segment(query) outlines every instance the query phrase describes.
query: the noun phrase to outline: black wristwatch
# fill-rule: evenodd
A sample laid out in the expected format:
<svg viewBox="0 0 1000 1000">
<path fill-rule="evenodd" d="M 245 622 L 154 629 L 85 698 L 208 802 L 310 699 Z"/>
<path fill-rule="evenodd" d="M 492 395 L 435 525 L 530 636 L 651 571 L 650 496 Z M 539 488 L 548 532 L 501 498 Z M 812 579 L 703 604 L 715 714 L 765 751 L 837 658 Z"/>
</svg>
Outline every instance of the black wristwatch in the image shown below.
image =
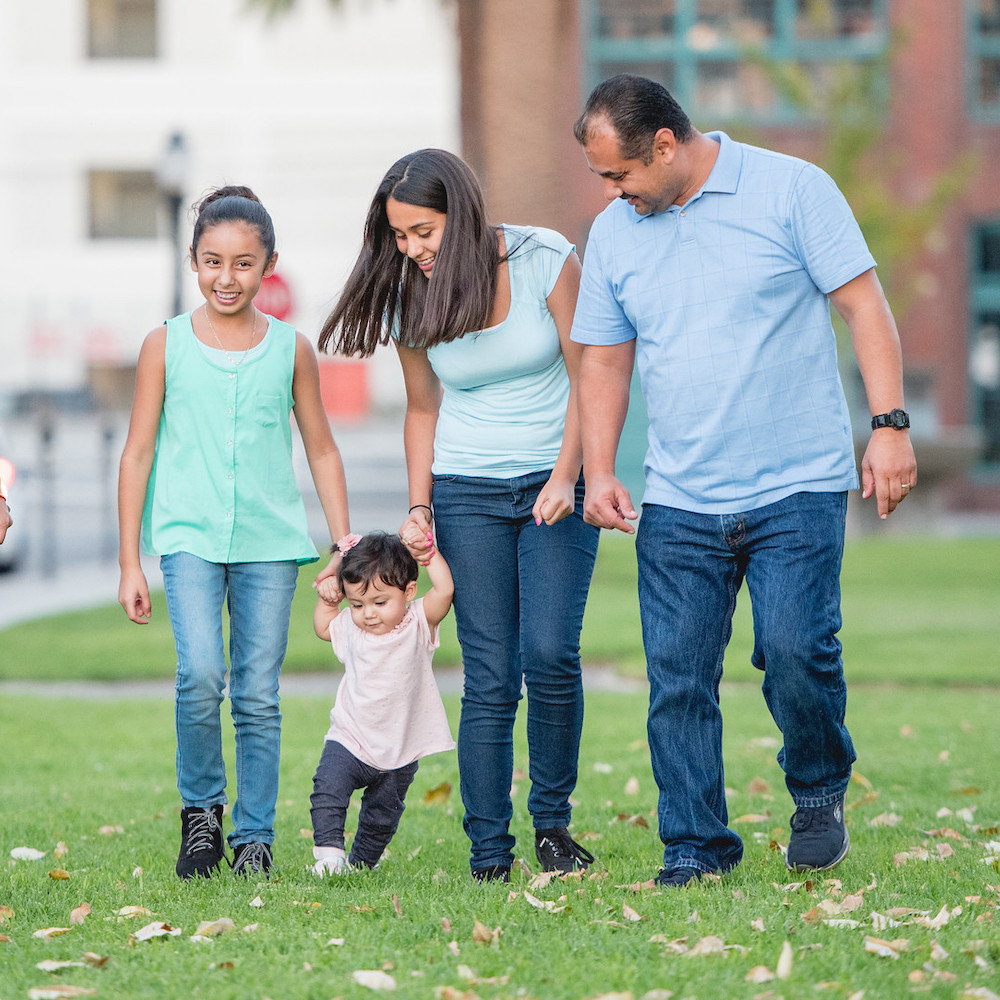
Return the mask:
<svg viewBox="0 0 1000 1000">
<path fill-rule="evenodd" d="M 879 414 L 872 417 L 871 422 L 871 426 L 873 430 L 886 427 L 890 427 L 897 430 L 906 429 L 910 427 L 910 419 L 908 414 L 902 409 L 896 408 L 887 413 Z"/>
</svg>

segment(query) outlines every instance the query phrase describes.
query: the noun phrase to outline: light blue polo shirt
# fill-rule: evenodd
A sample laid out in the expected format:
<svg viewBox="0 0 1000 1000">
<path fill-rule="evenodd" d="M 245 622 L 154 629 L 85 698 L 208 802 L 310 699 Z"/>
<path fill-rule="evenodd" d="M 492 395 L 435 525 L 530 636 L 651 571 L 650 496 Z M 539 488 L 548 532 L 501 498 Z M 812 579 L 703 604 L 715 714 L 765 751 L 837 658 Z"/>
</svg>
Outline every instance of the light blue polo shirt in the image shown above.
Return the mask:
<svg viewBox="0 0 1000 1000">
<path fill-rule="evenodd" d="M 849 414 L 839 376 L 828 294 L 876 265 L 845 199 L 827 173 L 804 160 L 735 142 L 722 132 L 707 133 L 720 144 L 719 157 L 705 184 L 684 206 L 641 217 L 623 200 L 613 202 L 595 219 L 587 246 L 572 338 L 582 344 L 613 345 L 636 339 L 637 367 L 650 420 L 644 501 L 712 515 L 756 509 L 797 492 L 837 492 L 857 487 Z"/>
</svg>

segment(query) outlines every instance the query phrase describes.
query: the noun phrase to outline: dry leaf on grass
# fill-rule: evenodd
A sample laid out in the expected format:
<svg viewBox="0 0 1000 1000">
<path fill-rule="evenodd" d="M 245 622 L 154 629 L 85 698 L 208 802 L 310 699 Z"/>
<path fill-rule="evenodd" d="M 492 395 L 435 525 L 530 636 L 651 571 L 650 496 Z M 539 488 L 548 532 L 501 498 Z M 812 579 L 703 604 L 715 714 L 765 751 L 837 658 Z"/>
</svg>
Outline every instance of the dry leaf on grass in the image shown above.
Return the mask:
<svg viewBox="0 0 1000 1000">
<path fill-rule="evenodd" d="M 70 878 L 70 873 L 64 869 L 59 868 L 48 871 L 48 875 L 50 879 L 58 881 L 69 880 Z"/>
<path fill-rule="evenodd" d="M 98 834 L 104 836 L 112 836 L 125 833 L 124 828 L 120 825 L 104 825 L 97 830 Z"/>
<path fill-rule="evenodd" d="M 264 900 L 259 895 L 252 899 L 248 905 L 253 908 L 262 908 L 266 905 Z"/>
<path fill-rule="evenodd" d="M 884 812 L 868 821 L 869 825 L 873 827 L 895 827 L 902 821 L 902 817 L 893 812 Z"/>
<path fill-rule="evenodd" d="M 117 916 L 119 923 L 123 920 L 132 919 L 141 916 L 145 916 L 152 915 L 152 911 L 142 906 L 126 906 L 114 912 L 114 915 Z"/>
<path fill-rule="evenodd" d="M 49 939 L 69 932 L 70 928 L 58 927 L 50 927 L 48 928 L 39 929 L 33 932 L 33 937 L 43 939 Z"/>
<path fill-rule="evenodd" d="M 396 981 L 392 976 L 380 970 L 356 970 L 351 974 L 354 981 L 370 989 L 378 991 L 392 991 L 396 989 Z"/>
<path fill-rule="evenodd" d="M 624 787 L 624 794 L 630 796 L 635 796 L 639 794 L 640 790 L 640 784 L 637 778 L 633 776 L 629 778 Z"/>
<path fill-rule="evenodd" d="M 445 781 L 425 792 L 422 798 L 423 803 L 429 805 L 434 805 L 446 803 L 451 796 L 452 786 L 450 782 Z"/>
<path fill-rule="evenodd" d="M 747 813 L 735 818 L 732 822 L 735 824 L 752 824 L 768 822 L 771 818 L 771 813 Z"/>
<path fill-rule="evenodd" d="M 568 906 L 560 905 L 553 901 L 541 900 L 524 890 L 523 896 L 526 902 L 533 907 L 552 913 L 558 913 L 566 910 Z"/>
<path fill-rule="evenodd" d="M 40 851 L 34 848 L 23 846 L 12 848 L 10 852 L 10 857 L 16 860 L 31 861 L 36 861 L 40 860 L 46 856 L 46 852 Z"/>
<path fill-rule="evenodd" d="M 224 917 L 211 921 L 202 921 L 198 924 L 194 936 L 205 937 L 205 938 L 217 936 L 226 932 L 235 930 L 235 924 L 230 918 Z"/>
<path fill-rule="evenodd" d="M 626 904 L 623 904 L 622 909 L 624 919 L 631 922 L 639 922 L 648 920 L 648 916 L 640 914 Z"/>
<path fill-rule="evenodd" d="M 758 984 L 774 980 L 775 974 L 764 966 L 755 966 L 749 971 L 745 977 L 746 982 Z"/>
<path fill-rule="evenodd" d="M 4 923 L 7 920 L 15 916 L 15 911 L 9 905 L 0 905 L 0 924 Z"/>
<path fill-rule="evenodd" d="M 957 916 L 961 914 L 962 910 L 962 906 L 956 906 L 950 912 L 947 906 L 943 906 L 935 917 L 931 918 L 926 916 L 916 918 L 915 923 L 919 924 L 930 929 L 938 929 L 948 923 L 952 916 Z"/>
<path fill-rule="evenodd" d="M 748 794 L 755 795 L 770 794 L 771 790 L 769 783 L 761 777 L 755 776 L 750 782 L 748 786 Z"/>
<path fill-rule="evenodd" d="M 51 973 L 60 971 L 66 968 L 77 967 L 85 967 L 85 963 L 81 961 L 59 961 L 50 959 L 38 962 L 35 967 L 41 971 Z"/>
<path fill-rule="evenodd" d="M 787 979 L 791 974 L 793 963 L 793 954 L 790 942 L 786 940 L 783 943 L 775 971 L 776 978 L 781 979 Z"/>
<path fill-rule="evenodd" d="M 179 936 L 182 932 L 181 928 L 175 928 L 168 924 L 162 921 L 155 921 L 146 925 L 141 929 L 130 935 L 130 943 L 143 942 L 157 937 L 170 936 Z"/>
<path fill-rule="evenodd" d="M 897 960 L 904 951 L 908 950 L 909 943 L 907 939 L 899 939 L 892 941 L 877 938 L 865 935 L 864 944 L 865 951 L 881 957 L 890 958 Z"/>
<path fill-rule="evenodd" d="M 68 852 L 68 848 L 64 841 L 59 841 L 53 851 L 54 857 L 59 858 L 65 856 Z"/>
<path fill-rule="evenodd" d="M 71 998 L 85 996 L 94 996 L 98 993 L 96 989 L 72 985 L 51 985 L 53 986 L 29 988 L 28 993 L 29 1000 L 63 1000 L 63 998 Z"/>
<path fill-rule="evenodd" d="M 498 944 L 503 930 L 498 926 L 492 930 L 483 925 L 478 919 L 474 921 L 473 933 L 472 936 L 474 941 L 488 945 Z"/>
<path fill-rule="evenodd" d="M 91 912 L 91 907 L 89 903 L 83 902 L 72 910 L 70 916 L 70 921 L 71 925 L 78 925 L 83 924 L 86 918 Z"/>
</svg>

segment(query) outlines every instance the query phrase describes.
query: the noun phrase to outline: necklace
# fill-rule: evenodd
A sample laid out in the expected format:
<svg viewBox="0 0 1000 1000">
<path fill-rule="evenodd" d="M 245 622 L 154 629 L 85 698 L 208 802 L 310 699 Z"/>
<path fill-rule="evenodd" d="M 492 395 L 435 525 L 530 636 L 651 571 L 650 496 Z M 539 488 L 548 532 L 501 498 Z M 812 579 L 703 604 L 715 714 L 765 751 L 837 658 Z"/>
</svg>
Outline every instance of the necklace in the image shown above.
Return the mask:
<svg viewBox="0 0 1000 1000">
<path fill-rule="evenodd" d="M 238 360 L 225 348 L 217 334 L 207 311 L 207 305 L 203 307 L 203 313 L 213 335 L 220 348 L 225 354 L 230 363 L 235 367 L 239 367 L 243 362 L 252 346 L 256 335 L 257 315 L 257 310 L 254 308 L 254 313 L 250 339 L 246 348 L 241 355 Z"/>
</svg>

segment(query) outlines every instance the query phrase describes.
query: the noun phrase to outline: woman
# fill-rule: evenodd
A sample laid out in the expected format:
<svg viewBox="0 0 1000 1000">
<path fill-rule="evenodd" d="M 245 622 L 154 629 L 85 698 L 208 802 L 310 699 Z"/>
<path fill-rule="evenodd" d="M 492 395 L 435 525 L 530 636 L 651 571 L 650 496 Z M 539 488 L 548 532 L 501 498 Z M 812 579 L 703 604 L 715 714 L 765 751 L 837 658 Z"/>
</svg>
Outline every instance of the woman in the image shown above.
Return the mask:
<svg viewBox="0 0 1000 1000">
<path fill-rule="evenodd" d="M 400 537 L 425 537 L 433 522 L 438 545 L 454 574 L 456 619 L 465 675 L 458 746 L 465 829 L 471 841 L 471 870 L 477 881 L 508 881 L 515 842 L 509 831 L 513 761 L 512 731 L 523 682 L 527 690 L 531 790 L 527 801 L 535 829 L 536 855 L 544 870 L 569 871 L 586 867 L 594 858 L 568 834 L 583 715 L 579 638 L 599 532 L 582 520 L 581 448 L 575 382 L 581 350 L 569 340 L 581 266 L 571 244 L 550 229 L 488 224 L 481 189 L 469 166 L 451 153 L 428 148 L 402 158 L 385 174 L 368 211 L 362 250 L 338 302 L 323 328 L 319 347 L 365 357 L 393 337 L 401 363 L 408 398 L 404 432 L 411 508 Z M 426 561 L 428 550 L 411 545 L 414 557 Z"/>
</svg>

